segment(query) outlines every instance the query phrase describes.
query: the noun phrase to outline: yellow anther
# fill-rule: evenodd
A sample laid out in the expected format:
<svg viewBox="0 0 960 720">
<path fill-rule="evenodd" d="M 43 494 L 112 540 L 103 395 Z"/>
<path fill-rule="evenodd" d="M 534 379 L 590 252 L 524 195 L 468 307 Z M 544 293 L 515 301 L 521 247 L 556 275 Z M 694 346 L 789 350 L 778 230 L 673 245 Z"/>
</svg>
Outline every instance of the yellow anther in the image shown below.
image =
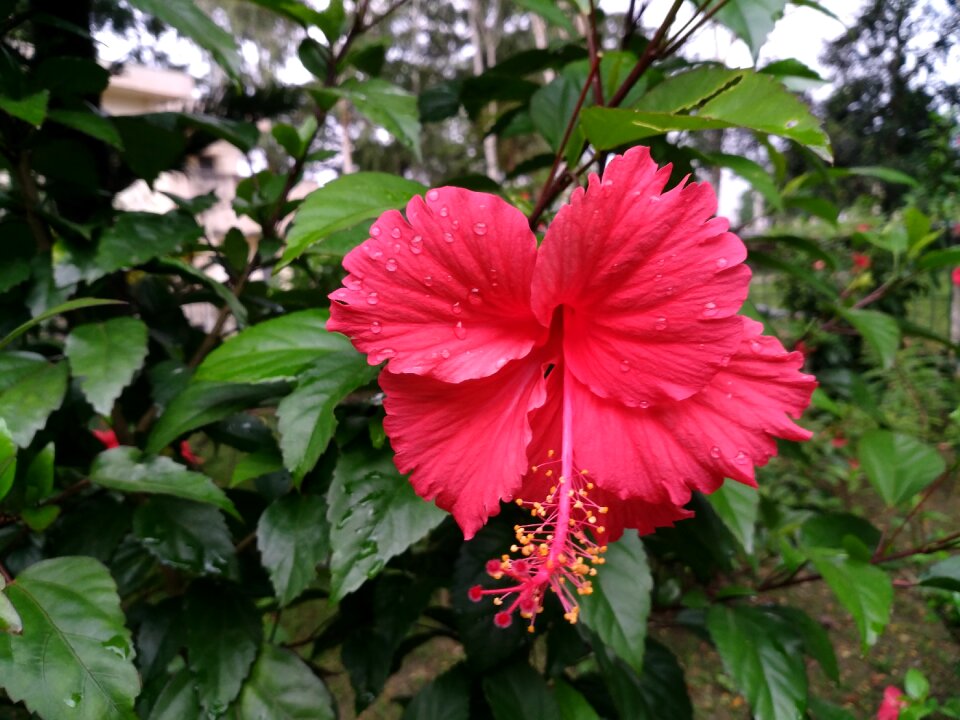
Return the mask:
<svg viewBox="0 0 960 720">
<path fill-rule="evenodd" d="M 524 556 L 528 556 L 532 554 L 534 549 L 532 545 L 526 545 L 522 548 L 521 552 Z"/>
<path fill-rule="evenodd" d="M 553 475 L 553 469 L 546 471 L 545 475 L 548 477 L 552 477 Z"/>
<path fill-rule="evenodd" d="M 600 526 L 596 529 L 598 533 L 603 533 L 605 532 L 605 528 L 604 526 Z"/>
<path fill-rule="evenodd" d="M 521 506 L 525 503 L 524 502 L 521 498 L 517 498 L 515 501 L 516 505 Z"/>
<path fill-rule="evenodd" d="M 585 497 L 588 495 L 588 491 L 586 489 L 582 488 L 578 491 L 580 495 Z"/>
<path fill-rule="evenodd" d="M 511 552 L 515 552 L 514 553 L 519 551 L 519 546 L 515 544 L 512 544 L 510 548 Z"/>
<path fill-rule="evenodd" d="M 588 516 L 588 522 L 592 524 L 595 523 L 596 523 L 596 517 L 592 515 Z"/>
<path fill-rule="evenodd" d="M 552 458 L 556 455 L 555 450 L 551 449 L 550 448 L 547 452 L 547 456 L 548 458 Z"/>
<path fill-rule="evenodd" d="M 559 553 L 557 557 L 557 561 L 562 565 L 566 564 L 568 559 L 567 560 L 567 556 L 563 553 Z"/>
<path fill-rule="evenodd" d="M 584 506 L 582 501 L 578 500 L 574 503 L 574 508 L 577 509 L 582 509 Z"/>
<path fill-rule="evenodd" d="M 535 629 L 533 625 L 529 625 L 527 628 L 527 632 L 532 634 L 533 633 L 535 632 Z"/>
<path fill-rule="evenodd" d="M 539 466 L 537 465 L 532 465 L 531 467 L 531 471 L 534 473 L 538 472 L 539 468 Z"/>
<path fill-rule="evenodd" d="M 606 514 L 609 512 L 609 508 L 605 506 L 598 508 L 598 512 L 602 514 Z"/>
<path fill-rule="evenodd" d="M 595 486 L 594 485 L 592 482 L 588 482 L 586 486 L 588 490 L 590 490 L 594 489 Z"/>
<path fill-rule="evenodd" d="M 497 606 L 501 606 L 503 603 L 503 599 L 499 597 L 497 597 L 493 599 L 493 604 Z"/>
<path fill-rule="evenodd" d="M 585 476 L 589 474 L 589 471 L 586 469 L 584 469 L 580 471 L 580 474 Z"/>
</svg>

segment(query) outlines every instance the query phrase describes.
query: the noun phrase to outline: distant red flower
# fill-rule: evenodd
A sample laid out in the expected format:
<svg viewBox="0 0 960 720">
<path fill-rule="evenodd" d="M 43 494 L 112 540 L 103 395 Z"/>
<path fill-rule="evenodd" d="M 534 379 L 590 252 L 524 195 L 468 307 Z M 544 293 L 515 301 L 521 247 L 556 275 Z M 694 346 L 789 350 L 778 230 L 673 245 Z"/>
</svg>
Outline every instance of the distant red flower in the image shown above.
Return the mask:
<svg viewBox="0 0 960 720">
<path fill-rule="evenodd" d="M 811 265 L 814 270 L 821 271 L 826 268 L 826 262 L 821 259 L 817 259 Z"/>
<path fill-rule="evenodd" d="M 861 233 L 868 232 L 872 227 L 867 223 L 859 223 L 856 227 L 856 231 Z"/>
<path fill-rule="evenodd" d="M 833 447 L 838 449 L 846 447 L 849 443 L 849 441 L 846 437 L 839 436 L 832 438 L 831 443 Z"/>
<path fill-rule="evenodd" d="M 898 720 L 901 710 L 906 707 L 907 703 L 903 698 L 904 694 L 902 690 L 894 686 L 889 686 L 884 689 L 883 699 L 876 715 L 876 720 Z"/>
<path fill-rule="evenodd" d="M 345 286 L 333 292 L 329 330 L 346 333 L 372 364 L 387 363 L 380 377 L 387 415 L 385 423 L 401 472 L 410 472 L 414 490 L 452 513 L 468 539 L 499 509 L 501 500 L 514 500 L 532 514 L 533 523 L 517 528 L 517 559 L 491 561 L 490 575 L 512 581 L 510 588 L 471 590 L 471 597 L 517 595 L 497 617 L 497 625 L 508 625 L 514 611 L 533 621 L 548 586 L 557 592 L 570 620 L 576 620 L 576 593 L 586 593 L 606 543 L 632 527 L 646 533 L 692 514 L 683 508 L 694 490 L 713 492 L 727 477 L 755 486 L 754 470 L 776 452 L 775 436 L 804 441 L 811 434 L 791 422 L 807 405 L 816 380 L 799 372 L 804 357 L 788 352 L 757 323 L 736 314 L 746 295 L 750 276 L 744 245 L 722 218 L 713 218 L 717 199 L 709 184 L 682 185 L 664 192 L 671 168 L 658 168 L 647 148 L 636 148 L 610 161 L 602 180 L 594 174 L 558 213 L 539 248 L 523 214 L 497 197 L 446 186 L 409 201 L 405 218 L 397 211 L 386 212 L 371 226 L 371 237 L 345 257 Z"/>
<path fill-rule="evenodd" d="M 188 463 L 192 465 L 200 465 L 205 461 L 193 452 L 188 440 L 182 440 L 179 447 L 181 457 Z"/>
<path fill-rule="evenodd" d="M 118 448 L 120 444 L 113 429 L 106 429 L 104 430 L 92 430 L 91 433 L 103 444 L 106 449 Z"/>
<path fill-rule="evenodd" d="M 953 269 L 951 276 L 952 284 L 955 286 L 960 287 L 960 267 L 958 267 Z"/>
<path fill-rule="evenodd" d="M 852 261 L 855 268 L 860 269 L 868 269 L 871 265 L 871 261 L 870 257 L 862 253 L 854 252 L 852 255 Z"/>
</svg>

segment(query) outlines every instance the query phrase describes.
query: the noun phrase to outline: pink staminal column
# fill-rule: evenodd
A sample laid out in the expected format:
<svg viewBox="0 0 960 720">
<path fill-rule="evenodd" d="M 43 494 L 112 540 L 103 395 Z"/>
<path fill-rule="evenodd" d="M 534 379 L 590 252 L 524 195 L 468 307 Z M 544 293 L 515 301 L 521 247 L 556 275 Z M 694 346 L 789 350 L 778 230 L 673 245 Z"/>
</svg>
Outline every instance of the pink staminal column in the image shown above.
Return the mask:
<svg viewBox="0 0 960 720">
<path fill-rule="evenodd" d="M 469 590 L 469 599 L 479 602 L 485 595 L 493 596 L 494 605 L 506 607 L 494 616 L 497 627 L 509 627 L 516 612 L 529 621 L 528 630 L 533 632 L 536 617 L 542 610 L 547 589 L 557 595 L 568 621 L 576 624 L 579 614 L 578 596 L 592 594 L 591 578 L 597 574 L 596 565 L 601 565 L 606 547 L 601 541 L 606 529 L 600 520 L 609 510 L 590 500 L 590 492 L 595 487 L 588 479 L 588 471 L 575 468 L 573 454 L 573 418 L 571 394 L 565 390 L 571 386 L 570 370 L 565 369 L 560 464 L 560 476 L 542 501 L 515 500 L 518 505 L 528 510 L 535 522 L 514 526 L 516 543 L 510 547 L 512 555 L 506 554 L 487 563 L 487 572 L 495 580 L 509 579 L 514 583 L 506 587 L 484 589 L 479 584 Z M 549 450 L 547 461 L 530 469 L 552 479 L 556 463 L 554 450 Z"/>
</svg>

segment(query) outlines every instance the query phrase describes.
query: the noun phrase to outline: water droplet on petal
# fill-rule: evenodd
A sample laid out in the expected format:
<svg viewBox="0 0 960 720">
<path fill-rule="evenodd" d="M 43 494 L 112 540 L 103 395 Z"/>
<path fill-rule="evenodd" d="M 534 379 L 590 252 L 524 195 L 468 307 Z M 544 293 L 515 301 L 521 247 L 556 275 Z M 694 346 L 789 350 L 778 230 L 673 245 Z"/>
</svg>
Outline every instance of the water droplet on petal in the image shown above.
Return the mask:
<svg viewBox="0 0 960 720">
<path fill-rule="evenodd" d="M 446 231 L 443 235 L 444 240 L 448 243 L 453 243 L 455 238 L 454 237 L 451 233 L 447 232 Z"/>
<path fill-rule="evenodd" d="M 398 262 L 395 258 L 391 258 L 387 260 L 385 266 L 386 270 L 390 272 L 395 272 L 398 268 Z"/>
<path fill-rule="evenodd" d="M 664 330 L 667 326 L 667 318 L 661 316 L 656 319 L 655 325 L 655 329 L 659 331 Z"/>
<path fill-rule="evenodd" d="M 367 297 L 367 303 L 370 305 L 376 305 L 379 301 L 378 292 L 370 292 Z"/>
<path fill-rule="evenodd" d="M 426 193 L 427 200 L 432 201 L 436 201 L 439 196 L 439 192 L 435 189 L 431 189 Z"/>
<path fill-rule="evenodd" d="M 751 348 L 752 352 L 759 354 L 762 350 L 762 346 L 760 342 L 754 339 L 751 343 Z"/>
<path fill-rule="evenodd" d="M 455 219 L 451 221 L 451 225 L 454 229 L 458 229 L 460 225 L 460 221 Z"/>
<path fill-rule="evenodd" d="M 487 232 L 487 224 L 480 222 L 474 224 L 473 229 L 474 233 L 479 236 L 484 236 Z"/>
<path fill-rule="evenodd" d="M 449 214 L 449 210 L 447 206 L 442 206 L 439 213 L 441 217 L 447 217 Z"/>
<path fill-rule="evenodd" d="M 655 276 L 655 281 L 658 281 L 662 279 L 662 275 L 661 273 L 657 273 Z"/>
<path fill-rule="evenodd" d="M 497 369 L 501 368 L 507 364 L 508 360 L 506 357 L 499 357 L 495 364 Z"/>
<path fill-rule="evenodd" d="M 642 409 L 648 409 L 650 406 L 650 402 L 645 400 L 644 401 L 640 401 L 639 406 Z"/>
<path fill-rule="evenodd" d="M 382 362 L 382 361 L 395 356 L 397 352 L 393 349 L 388 347 L 389 348 L 382 348 L 377 352 L 378 356 L 378 362 Z"/>
<path fill-rule="evenodd" d="M 380 258 L 383 254 L 379 249 L 374 249 L 371 253 L 371 258 L 376 259 Z"/>
<path fill-rule="evenodd" d="M 462 311 L 462 307 L 460 302 L 455 302 L 451 307 L 452 312 L 455 314 L 459 315 Z"/>
<path fill-rule="evenodd" d="M 620 366 L 620 372 L 630 372 L 630 361 L 625 359 L 621 361 Z"/>
<path fill-rule="evenodd" d="M 722 269 L 726 267 L 728 264 L 728 262 L 726 258 L 718 258 L 716 261 L 716 266 L 718 269 Z"/>
<path fill-rule="evenodd" d="M 721 454 L 720 448 L 717 446 L 713 446 L 710 450 L 710 456 L 715 459 L 719 458 Z"/>
<path fill-rule="evenodd" d="M 740 451 L 734 458 L 734 462 L 738 465 L 745 465 L 750 460 L 744 451 Z"/>
<path fill-rule="evenodd" d="M 370 332 L 374 334 L 380 334 L 382 330 L 381 322 L 375 321 L 370 324 Z"/>
<path fill-rule="evenodd" d="M 462 321 L 458 321 L 454 329 L 455 336 L 461 340 L 465 340 L 467 332 L 463 326 Z"/>
<path fill-rule="evenodd" d="M 391 236 L 395 239 L 399 239 L 401 236 L 401 231 L 399 227 L 394 227 L 391 231 Z"/>
<path fill-rule="evenodd" d="M 372 237 L 377 237 L 381 234 L 381 230 L 377 225 L 373 225 L 370 230 L 370 233 Z"/>
<path fill-rule="evenodd" d="M 721 363 L 720 363 L 722 367 L 726 367 L 729 365 L 731 357 L 730 355 L 723 355 L 721 359 Z"/>
<path fill-rule="evenodd" d="M 450 357 L 450 351 L 446 349 L 442 349 L 440 352 L 441 358 L 446 359 Z"/>
<path fill-rule="evenodd" d="M 433 285 L 433 280 L 432 276 L 428 275 L 424 277 L 423 281 L 425 285 L 429 287 Z"/>
<path fill-rule="evenodd" d="M 703 316 L 708 318 L 716 316 L 718 312 L 717 304 L 713 302 L 709 302 L 704 305 Z"/>
<path fill-rule="evenodd" d="M 480 296 L 480 290 L 477 288 L 472 288 L 468 296 L 468 301 L 474 305 L 478 305 L 482 302 L 482 298 Z"/>
<path fill-rule="evenodd" d="M 423 251 L 422 243 L 423 245 L 423 240 L 421 236 L 418 235 L 413 237 L 410 242 L 409 248 L 411 253 L 415 254 L 419 254 Z"/>
</svg>

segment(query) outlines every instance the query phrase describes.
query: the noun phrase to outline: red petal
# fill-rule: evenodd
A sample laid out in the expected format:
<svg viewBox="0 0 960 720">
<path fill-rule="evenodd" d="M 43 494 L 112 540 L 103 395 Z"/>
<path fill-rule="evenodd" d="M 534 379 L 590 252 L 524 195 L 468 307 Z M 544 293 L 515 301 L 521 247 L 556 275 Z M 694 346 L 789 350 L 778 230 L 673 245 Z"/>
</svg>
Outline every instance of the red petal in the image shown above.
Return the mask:
<svg viewBox="0 0 960 720">
<path fill-rule="evenodd" d="M 658 168 L 646 148 L 635 148 L 610 162 L 602 180 L 592 175 L 587 190 L 577 190 L 552 223 L 539 253 L 532 294 L 534 309 L 541 322 L 547 323 L 558 305 L 564 305 L 564 356 L 574 374 L 598 396 L 615 398 L 631 406 L 687 398 L 702 388 L 739 344 L 742 326 L 734 316 L 746 296 L 750 273 L 742 263 L 746 249 L 722 218 L 713 218 L 717 198 L 708 183 L 679 186 L 662 195 L 671 168 Z"/>
<path fill-rule="evenodd" d="M 103 444 L 106 449 L 110 449 L 119 447 L 119 443 L 115 431 L 112 429 L 101 430 L 95 429 L 90 432 Z"/>
<path fill-rule="evenodd" d="M 676 522 L 693 517 L 694 513 L 671 503 L 663 504 L 652 504 L 637 500 L 625 500 L 600 492 L 590 494 L 596 503 L 608 507 L 608 512 L 602 519 L 605 527 L 604 542 L 613 542 L 620 538 L 626 529 L 635 529 L 642 535 L 653 533 L 657 528 L 673 526 Z"/>
<path fill-rule="evenodd" d="M 741 346 L 728 363 L 702 392 L 686 401 L 664 408 L 663 422 L 692 453 L 709 456 L 716 468 L 726 476 L 754 486 L 754 466 L 763 466 L 777 450 L 775 437 L 798 441 L 810 439 L 811 433 L 795 424 L 788 416 L 798 417 L 807 406 L 817 384 L 814 377 L 800 372 L 804 359 L 800 352 L 787 353 L 777 339 L 762 335 L 762 324 L 742 317 L 745 333 Z M 706 486 L 694 485 L 697 490 L 713 491 L 713 482 Z"/>
<path fill-rule="evenodd" d="M 417 196 L 408 203 L 406 221 L 398 211 L 385 212 L 371 227 L 371 237 L 348 254 L 343 263 L 349 273 L 343 287 L 332 293 L 331 317 L 327 328 L 348 335 L 357 349 L 367 354 L 370 365 L 389 360 L 388 369 L 394 373 L 414 373 L 453 383 L 491 375 L 509 361 L 525 356 L 544 332 L 530 309 L 530 287 L 536 255 L 536 241 L 521 213 L 496 196 L 448 187 L 428 191 L 426 200 Z"/>
<path fill-rule="evenodd" d="M 450 384 L 424 377 L 383 372 L 379 379 L 386 396 L 385 407 L 387 414 L 384 426 L 396 452 L 396 463 L 401 472 L 412 472 L 411 481 L 418 494 L 452 513 L 469 540 L 490 516 L 498 513 L 500 499 L 511 499 L 520 487 L 521 477 L 527 467 L 526 448 L 532 436 L 528 412 L 544 403 L 545 393 L 542 365 L 539 355 L 510 363 L 494 376 Z"/>
</svg>

